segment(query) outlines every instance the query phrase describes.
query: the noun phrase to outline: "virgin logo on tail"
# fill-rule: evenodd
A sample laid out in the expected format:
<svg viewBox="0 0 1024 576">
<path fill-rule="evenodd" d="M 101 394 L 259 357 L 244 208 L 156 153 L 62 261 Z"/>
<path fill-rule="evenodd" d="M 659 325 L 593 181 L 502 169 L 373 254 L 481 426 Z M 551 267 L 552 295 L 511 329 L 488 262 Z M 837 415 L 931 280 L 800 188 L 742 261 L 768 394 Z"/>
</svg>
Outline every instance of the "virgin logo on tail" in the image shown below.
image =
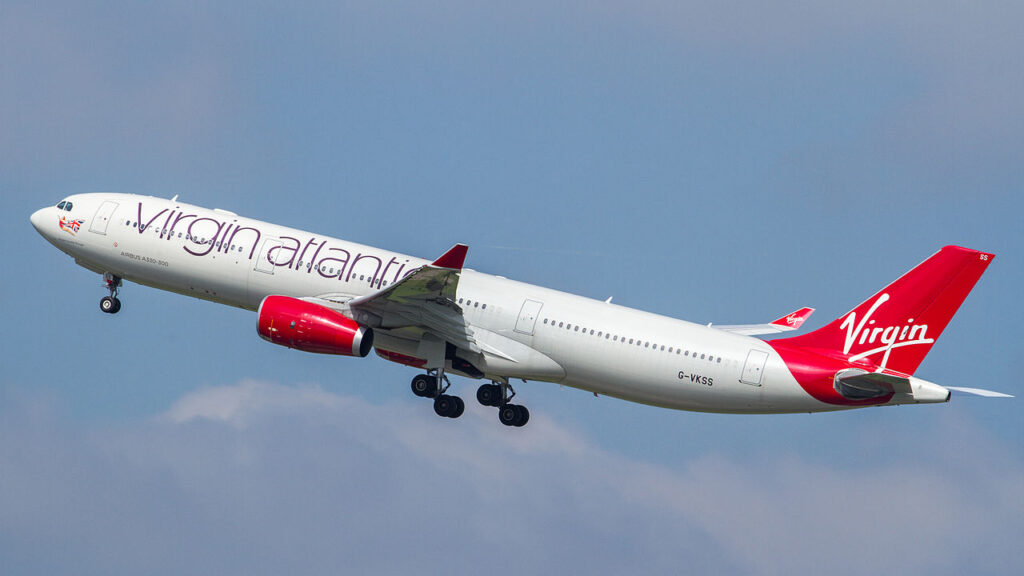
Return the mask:
<svg viewBox="0 0 1024 576">
<path fill-rule="evenodd" d="M 893 325 L 882 327 L 874 326 L 875 322 L 872 317 L 879 307 L 889 300 L 889 293 L 882 293 L 858 322 L 856 311 L 851 311 L 841 323 L 840 328 L 845 328 L 846 332 L 843 353 L 849 354 L 854 345 L 862 346 L 880 343 L 880 346 L 859 352 L 849 357 L 849 361 L 856 361 L 884 352 L 879 368 L 885 368 L 893 349 L 907 346 L 932 344 L 936 340 L 926 337 L 928 324 L 914 324 L 914 318 L 908 318 L 905 325 L 899 326 Z"/>
</svg>

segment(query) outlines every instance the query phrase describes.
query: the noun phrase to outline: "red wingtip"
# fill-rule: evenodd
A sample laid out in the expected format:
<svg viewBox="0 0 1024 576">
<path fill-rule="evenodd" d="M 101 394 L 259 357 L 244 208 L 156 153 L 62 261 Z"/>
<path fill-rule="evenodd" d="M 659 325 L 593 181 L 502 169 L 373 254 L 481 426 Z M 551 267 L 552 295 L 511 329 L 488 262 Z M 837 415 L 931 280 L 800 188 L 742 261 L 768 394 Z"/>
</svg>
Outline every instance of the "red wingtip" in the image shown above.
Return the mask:
<svg viewBox="0 0 1024 576">
<path fill-rule="evenodd" d="M 468 249 L 468 245 L 456 244 L 444 254 L 431 264 L 436 267 L 460 270 L 462 269 Z"/>
</svg>

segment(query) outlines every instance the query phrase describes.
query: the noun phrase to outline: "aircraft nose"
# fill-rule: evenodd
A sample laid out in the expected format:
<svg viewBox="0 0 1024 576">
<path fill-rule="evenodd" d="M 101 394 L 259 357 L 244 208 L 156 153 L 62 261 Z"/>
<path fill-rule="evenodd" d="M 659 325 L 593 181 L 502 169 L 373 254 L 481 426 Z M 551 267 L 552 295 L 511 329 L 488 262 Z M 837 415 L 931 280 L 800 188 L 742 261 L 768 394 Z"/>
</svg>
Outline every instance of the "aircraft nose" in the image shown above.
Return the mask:
<svg viewBox="0 0 1024 576">
<path fill-rule="evenodd" d="M 38 233 L 45 236 L 44 231 L 45 223 L 47 219 L 46 215 L 48 211 L 48 208 L 44 208 L 36 211 L 30 216 L 31 223 Z"/>
</svg>

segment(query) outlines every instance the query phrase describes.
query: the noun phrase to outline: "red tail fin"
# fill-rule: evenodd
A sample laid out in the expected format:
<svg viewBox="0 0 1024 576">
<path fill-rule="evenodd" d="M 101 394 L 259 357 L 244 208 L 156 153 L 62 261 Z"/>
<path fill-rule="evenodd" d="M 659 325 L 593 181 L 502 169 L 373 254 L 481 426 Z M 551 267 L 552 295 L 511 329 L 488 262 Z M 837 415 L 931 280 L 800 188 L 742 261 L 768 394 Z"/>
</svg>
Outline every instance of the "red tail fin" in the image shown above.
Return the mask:
<svg viewBox="0 0 1024 576">
<path fill-rule="evenodd" d="M 995 255 L 955 246 L 947 246 L 846 314 L 822 328 L 808 334 L 774 341 L 812 349 L 853 362 L 868 362 L 879 368 L 886 368 L 908 374 L 913 374 Z"/>
</svg>

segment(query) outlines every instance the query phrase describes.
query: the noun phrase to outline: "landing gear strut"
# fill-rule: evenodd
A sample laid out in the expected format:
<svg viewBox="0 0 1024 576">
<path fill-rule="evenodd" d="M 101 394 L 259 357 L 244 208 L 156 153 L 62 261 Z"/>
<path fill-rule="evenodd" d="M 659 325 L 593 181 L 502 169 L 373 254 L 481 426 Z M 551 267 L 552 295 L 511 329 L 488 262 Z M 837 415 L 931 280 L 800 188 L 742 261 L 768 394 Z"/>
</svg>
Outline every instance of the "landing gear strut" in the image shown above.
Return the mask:
<svg viewBox="0 0 1024 576">
<path fill-rule="evenodd" d="M 121 278 L 110 273 L 104 273 L 103 277 L 104 283 L 104 287 L 109 290 L 110 295 L 102 298 L 100 302 L 100 309 L 105 313 L 113 314 L 118 312 L 121 308 L 121 303 L 117 296 L 120 287 L 122 283 Z"/>
<path fill-rule="evenodd" d="M 440 417 L 457 418 L 463 414 L 465 407 L 464 401 L 460 397 L 444 394 L 451 385 L 442 369 L 431 370 L 426 374 L 419 374 L 412 379 L 411 388 L 414 394 L 419 397 L 434 398 L 434 410 Z"/>
<path fill-rule="evenodd" d="M 498 415 L 501 423 L 507 426 L 523 427 L 529 420 L 530 414 L 525 406 L 511 404 L 510 400 L 515 396 L 515 391 L 507 381 L 503 381 L 490 384 L 482 384 L 477 391 L 477 400 L 481 405 L 499 408 Z"/>
</svg>

